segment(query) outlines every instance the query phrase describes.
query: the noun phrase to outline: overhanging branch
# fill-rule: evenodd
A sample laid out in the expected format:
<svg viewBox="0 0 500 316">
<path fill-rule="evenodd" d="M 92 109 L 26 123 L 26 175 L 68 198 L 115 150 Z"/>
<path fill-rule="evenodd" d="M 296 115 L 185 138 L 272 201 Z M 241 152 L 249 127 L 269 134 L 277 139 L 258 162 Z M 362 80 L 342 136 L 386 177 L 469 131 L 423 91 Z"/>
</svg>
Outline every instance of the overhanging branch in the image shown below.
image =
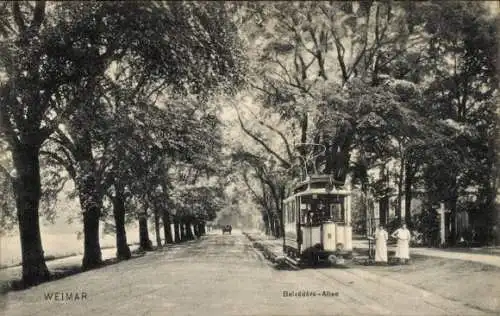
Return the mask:
<svg viewBox="0 0 500 316">
<path fill-rule="evenodd" d="M 12 5 L 13 17 L 14 15 L 14 20 L 17 26 L 20 33 L 23 33 L 25 30 L 26 29 L 23 17 L 20 9 L 20 5 L 18 1 L 14 1 Z"/>
<path fill-rule="evenodd" d="M 292 152 L 288 141 L 286 137 L 282 132 L 270 125 L 261 120 L 257 119 L 256 115 L 253 113 L 252 113 L 256 119 L 259 124 L 265 127 L 278 134 L 285 144 L 285 145 L 289 159 L 291 162 L 293 160 L 294 156 Z"/>
<path fill-rule="evenodd" d="M 66 157 L 66 160 L 55 153 L 50 151 L 48 151 L 42 150 L 44 151 L 40 151 L 40 154 L 52 160 L 65 168 L 72 179 L 76 179 L 76 172 L 74 167 L 72 163 L 72 161 L 67 160 L 70 159 L 67 155 L 67 153 L 64 153 Z"/>
<path fill-rule="evenodd" d="M 40 27 L 43 22 L 45 15 L 45 11 L 46 1 L 37 1 L 35 7 L 33 19 L 30 26 L 36 29 Z"/>
<path fill-rule="evenodd" d="M 237 113 L 238 119 L 241 127 L 244 132 L 253 139 L 261 145 L 271 154 L 279 160 L 283 165 L 287 169 L 291 167 L 290 163 L 284 159 L 277 153 L 272 149 L 262 140 L 251 132 L 251 131 L 247 129 L 242 120 L 239 112 L 237 108 L 233 105 Z"/>
</svg>

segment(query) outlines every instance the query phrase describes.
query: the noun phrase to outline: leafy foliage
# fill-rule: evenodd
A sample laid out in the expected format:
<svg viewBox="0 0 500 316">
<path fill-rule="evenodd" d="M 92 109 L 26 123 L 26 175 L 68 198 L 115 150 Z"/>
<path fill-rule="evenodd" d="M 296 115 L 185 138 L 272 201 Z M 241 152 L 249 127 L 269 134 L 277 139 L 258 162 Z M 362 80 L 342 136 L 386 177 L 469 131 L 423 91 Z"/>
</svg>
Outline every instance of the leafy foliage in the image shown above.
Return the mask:
<svg viewBox="0 0 500 316">
<path fill-rule="evenodd" d="M 378 168 L 389 166 L 389 162 L 399 170 L 390 170 L 389 177 L 395 182 L 399 210 L 403 196 L 407 199 L 407 212 L 414 191 L 424 190 L 428 201 L 449 201 L 453 210 L 466 204 L 453 202 L 472 193 L 484 206 L 484 214 L 493 214 L 492 201 L 495 190 L 492 184 L 495 177 L 493 142 L 495 126 L 494 101 L 497 95 L 496 46 L 498 16 L 489 14 L 482 3 L 446 2 L 367 2 L 297 3 L 255 3 L 234 5 L 252 61 L 251 70 L 253 100 L 267 111 L 274 112 L 291 124 L 291 129 L 284 133 L 270 124 L 269 116 L 265 115 L 240 121 L 241 128 L 262 150 L 257 155 L 253 149 L 247 151 L 264 160 L 271 157 L 287 167 L 295 165 L 294 158 L 308 154 L 303 149 L 291 147 L 290 143 L 308 143 L 319 133 L 329 132 L 341 143 L 349 143 L 352 179 L 365 193 L 375 191 L 378 197 L 392 194 L 388 179 L 373 180 L 370 173 Z M 262 204 L 262 196 L 255 201 Z M 277 167 L 276 173 L 285 173 Z"/>
</svg>

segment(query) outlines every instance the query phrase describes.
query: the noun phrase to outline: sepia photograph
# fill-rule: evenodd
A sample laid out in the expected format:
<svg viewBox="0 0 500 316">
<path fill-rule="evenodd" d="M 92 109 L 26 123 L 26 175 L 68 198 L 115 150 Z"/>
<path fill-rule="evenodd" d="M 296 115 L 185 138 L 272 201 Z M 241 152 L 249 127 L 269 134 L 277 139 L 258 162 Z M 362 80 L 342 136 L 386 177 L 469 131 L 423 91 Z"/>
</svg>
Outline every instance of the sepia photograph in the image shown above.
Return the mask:
<svg viewBox="0 0 500 316">
<path fill-rule="evenodd" d="M 7 316 L 162 315 L 250 316 L 413 315 L 500 315 L 500 190 L 499 1 L 407 1 L 4 1 L 0 0 L 0 314 Z"/>
</svg>

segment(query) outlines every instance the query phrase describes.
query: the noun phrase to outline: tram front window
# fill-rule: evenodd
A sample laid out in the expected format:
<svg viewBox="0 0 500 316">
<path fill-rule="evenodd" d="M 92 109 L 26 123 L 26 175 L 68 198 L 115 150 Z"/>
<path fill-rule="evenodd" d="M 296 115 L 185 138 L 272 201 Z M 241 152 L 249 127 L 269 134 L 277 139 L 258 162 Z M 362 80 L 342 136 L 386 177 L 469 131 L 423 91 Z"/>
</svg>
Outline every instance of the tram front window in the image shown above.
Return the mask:
<svg viewBox="0 0 500 316">
<path fill-rule="evenodd" d="M 329 203 L 327 204 L 321 203 L 306 204 L 308 205 L 303 209 L 301 220 L 301 224 L 312 225 L 318 225 L 324 222 L 344 222 L 344 209 L 342 204 L 336 203 Z"/>
<path fill-rule="evenodd" d="M 330 205 L 330 216 L 332 221 L 337 222 L 344 222 L 345 218 L 344 214 L 345 214 L 343 205 L 341 204 L 336 203 Z"/>
</svg>

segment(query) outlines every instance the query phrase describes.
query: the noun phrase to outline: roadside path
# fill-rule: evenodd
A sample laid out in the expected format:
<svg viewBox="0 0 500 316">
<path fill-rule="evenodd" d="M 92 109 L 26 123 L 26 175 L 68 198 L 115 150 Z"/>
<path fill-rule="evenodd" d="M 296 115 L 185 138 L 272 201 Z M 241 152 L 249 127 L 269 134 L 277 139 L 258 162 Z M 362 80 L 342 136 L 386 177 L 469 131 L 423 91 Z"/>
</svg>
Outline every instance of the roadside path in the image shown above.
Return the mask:
<svg viewBox="0 0 500 316">
<path fill-rule="evenodd" d="M 470 253 L 459 251 L 454 251 L 451 249 L 445 250 L 430 248 L 410 248 L 410 256 L 413 254 L 427 256 L 469 261 L 482 263 L 498 267 L 500 267 L 500 256 L 493 254 L 486 254 Z M 368 249 L 368 242 L 363 240 L 353 240 L 353 247 L 361 249 Z M 389 246 L 388 249 L 389 250 L 395 251 L 396 247 L 394 246 Z"/>
<path fill-rule="evenodd" d="M 410 248 L 410 256 L 413 254 L 434 257 L 477 262 L 498 267 L 500 267 L 500 256 L 495 254 L 487 254 L 469 253 L 461 251 L 454 251 L 450 249 L 446 250 L 427 248 Z M 278 256 L 282 255 L 282 246 L 283 242 L 282 239 L 277 239 L 273 237 L 267 236 L 263 233 L 259 231 L 248 231 L 249 235 L 257 237 L 261 243 L 265 244 Z M 359 249 L 368 249 L 368 242 L 365 240 L 353 240 L 353 247 Z M 388 251 L 395 251 L 396 247 L 394 246 L 388 246 Z"/>
</svg>

